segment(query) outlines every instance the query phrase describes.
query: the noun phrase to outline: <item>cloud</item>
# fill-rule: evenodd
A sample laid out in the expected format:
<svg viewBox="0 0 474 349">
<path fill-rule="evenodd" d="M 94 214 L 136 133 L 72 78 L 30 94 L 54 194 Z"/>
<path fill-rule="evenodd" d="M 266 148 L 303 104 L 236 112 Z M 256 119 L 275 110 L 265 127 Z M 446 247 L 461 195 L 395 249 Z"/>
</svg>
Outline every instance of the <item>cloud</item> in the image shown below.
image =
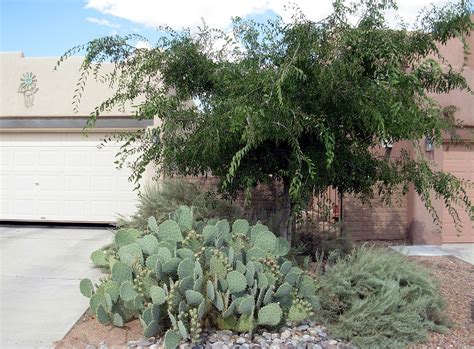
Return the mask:
<svg viewBox="0 0 474 349">
<path fill-rule="evenodd" d="M 140 40 L 135 44 L 135 47 L 138 49 L 151 49 L 152 47 L 150 43 L 146 41 Z"/>
<path fill-rule="evenodd" d="M 117 24 L 111 23 L 109 20 L 105 19 L 101 19 L 93 17 L 87 17 L 86 20 L 91 23 L 97 24 L 102 26 L 106 26 L 112 28 L 118 28 L 121 27 Z"/>
<path fill-rule="evenodd" d="M 289 4 L 296 4 L 310 20 L 319 20 L 329 15 L 332 11 L 332 0 L 242 0 L 236 1 L 214 0 L 200 0 L 196 1 L 182 0 L 87 0 L 87 8 L 94 9 L 102 13 L 125 19 L 150 27 L 156 27 L 162 25 L 168 25 L 178 30 L 184 27 L 195 27 L 201 24 L 203 17 L 209 26 L 225 29 L 229 28 L 233 16 L 245 17 L 251 15 L 257 15 L 266 11 L 272 11 L 281 16 L 287 22 L 290 18 L 293 11 L 284 9 Z M 432 3 L 439 4 L 449 2 L 444 0 L 398 0 L 399 14 L 408 23 L 413 23 L 419 10 Z"/>
</svg>

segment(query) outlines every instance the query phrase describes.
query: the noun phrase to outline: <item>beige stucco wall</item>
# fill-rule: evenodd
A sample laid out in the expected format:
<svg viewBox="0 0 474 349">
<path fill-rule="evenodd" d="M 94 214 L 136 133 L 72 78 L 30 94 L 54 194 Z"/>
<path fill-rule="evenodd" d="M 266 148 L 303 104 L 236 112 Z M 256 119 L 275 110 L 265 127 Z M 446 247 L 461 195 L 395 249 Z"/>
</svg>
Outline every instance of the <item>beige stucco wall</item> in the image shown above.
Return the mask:
<svg viewBox="0 0 474 349">
<path fill-rule="evenodd" d="M 78 112 L 74 113 L 72 104 L 77 82 L 80 76 L 80 66 L 84 57 L 72 57 L 63 62 L 57 71 L 53 71 L 59 57 L 26 57 L 20 52 L 1 52 L 0 57 L 0 117 L 56 117 L 79 116 L 88 116 L 100 102 L 112 95 L 113 90 L 109 89 L 107 85 L 95 81 L 91 75 L 83 94 Z M 20 80 L 25 73 L 32 73 L 36 76 L 38 92 L 34 93 L 34 100 L 32 107 L 26 107 L 23 93 L 19 93 Z M 123 112 L 115 108 L 110 112 L 104 113 L 104 116 L 129 116 L 132 110 L 128 104 Z M 111 71 L 112 65 L 104 65 L 104 72 Z"/>
<path fill-rule="evenodd" d="M 417 194 L 411 189 L 408 195 L 407 209 L 409 226 L 408 231 L 409 236 L 413 243 L 426 244 L 439 244 L 443 243 L 443 221 L 440 226 L 435 224 L 431 215 L 425 207 L 423 202 Z M 439 102 L 442 107 L 453 105 L 459 108 L 455 116 L 464 123 L 465 130 L 459 130 L 459 134 L 464 141 L 472 142 L 472 133 L 468 130 L 472 130 L 474 126 L 474 97 L 468 92 L 456 90 L 446 94 L 432 94 L 432 97 Z M 454 39 L 446 43 L 446 45 L 439 45 L 440 53 L 446 60 L 442 63 L 445 69 L 450 65 L 457 71 L 461 71 L 471 88 L 474 88 L 474 55 L 468 56 L 467 62 L 464 62 L 463 46 L 460 40 Z M 432 162 L 433 169 L 438 170 L 446 169 L 443 162 L 446 145 L 433 149 L 435 151 L 423 154 Z M 446 209 L 441 199 L 435 199 L 433 195 L 433 205 L 437 212 L 441 220 L 446 219 Z M 474 35 L 470 35 L 466 40 L 472 51 L 474 47 Z M 449 134 L 445 142 L 449 143 Z M 472 21 L 474 16 L 471 16 Z"/>
</svg>

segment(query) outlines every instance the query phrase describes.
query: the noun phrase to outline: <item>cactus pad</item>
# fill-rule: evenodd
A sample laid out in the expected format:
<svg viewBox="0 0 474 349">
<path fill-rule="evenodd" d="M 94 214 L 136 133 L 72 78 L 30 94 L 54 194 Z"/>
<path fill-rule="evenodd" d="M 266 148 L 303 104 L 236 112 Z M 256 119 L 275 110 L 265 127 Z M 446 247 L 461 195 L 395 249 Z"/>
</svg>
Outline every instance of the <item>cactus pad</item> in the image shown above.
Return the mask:
<svg viewBox="0 0 474 349">
<path fill-rule="evenodd" d="M 190 230 L 192 229 L 193 221 L 193 214 L 192 209 L 186 206 L 180 206 L 176 212 L 177 216 L 177 221 L 181 231 L 185 232 Z"/>
<path fill-rule="evenodd" d="M 152 286 L 150 289 L 150 296 L 152 300 L 153 303 L 159 305 L 164 304 L 166 300 L 166 293 L 164 289 L 158 286 Z"/>
<path fill-rule="evenodd" d="M 134 263 L 139 262 L 137 263 L 143 264 L 144 260 L 143 253 L 141 248 L 137 243 L 133 243 L 128 245 L 120 247 L 118 251 L 118 256 L 119 254 L 120 261 L 126 264 L 131 267 Z"/>
<path fill-rule="evenodd" d="M 90 298 L 92 296 L 94 289 L 93 285 L 90 279 L 84 279 L 80 281 L 80 290 L 82 294 L 86 297 Z"/>
<path fill-rule="evenodd" d="M 277 303 L 271 303 L 261 308 L 258 312 L 258 324 L 266 326 L 275 326 L 279 324 L 281 320 L 283 312 L 279 304 Z"/>
<path fill-rule="evenodd" d="M 117 313 L 114 313 L 113 318 L 113 325 L 117 327 L 123 327 L 124 323 L 123 319 L 121 315 Z"/>
<path fill-rule="evenodd" d="M 175 349 L 179 344 L 181 340 L 181 336 L 175 331 L 170 329 L 166 333 L 164 339 L 166 349 Z"/>
<path fill-rule="evenodd" d="M 245 290 L 247 286 L 247 280 L 243 274 L 237 271 L 231 271 L 227 276 L 228 289 L 230 293 L 237 293 L 241 292 Z"/>
<path fill-rule="evenodd" d="M 178 277 L 181 279 L 188 277 L 193 275 L 194 267 L 195 265 L 193 260 L 189 258 L 185 259 L 183 259 L 179 264 L 177 269 Z"/>
<path fill-rule="evenodd" d="M 188 335 L 188 332 L 183 322 L 181 320 L 177 322 L 179 332 L 182 338 L 183 339 L 187 339 Z"/>
<path fill-rule="evenodd" d="M 150 235 L 146 235 L 142 238 L 137 240 L 137 242 L 145 254 L 150 255 L 154 254 L 158 246 L 158 242 L 157 238 L 153 235 L 149 234 Z"/>
<path fill-rule="evenodd" d="M 158 225 L 156 220 L 155 217 L 151 216 L 148 219 L 148 229 L 153 233 L 157 234 L 158 232 Z"/>
<path fill-rule="evenodd" d="M 118 262 L 113 265 L 112 270 L 112 279 L 120 284 L 124 282 L 125 281 L 132 281 L 132 272 L 131 268 L 127 265 L 123 263 L 119 262 Z"/>
<path fill-rule="evenodd" d="M 94 265 L 98 267 L 104 267 L 108 266 L 108 262 L 107 257 L 104 250 L 100 249 L 95 251 L 91 254 L 91 259 Z"/>
<path fill-rule="evenodd" d="M 233 223 L 232 228 L 232 233 L 233 235 L 238 234 L 247 235 L 248 231 L 250 227 L 248 221 L 244 219 L 238 219 Z"/>
<path fill-rule="evenodd" d="M 275 245 L 274 255 L 277 256 L 283 256 L 287 255 L 290 249 L 290 245 L 288 241 L 285 239 L 281 237 L 278 237 L 276 241 L 276 247 Z"/>
<path fill-rule="evenodd" d="M 134 242 L 139 238 L 141 234 L 138 230 L 134 229 L 122 229 L 118 230 L 115 236 L 115 242 L 118 247 L 120 247 L 128 245 Z"/>
<path fill-rule="evenodd" d="M 192 290 L 187 290 L 185 293 L 186 300 L 188 304 L 193 305 L 198 305 L 202 302 L 204 298 L 202 294 L 199 292 Z"/>
<path fill-rule="evenodd" d="M 180 227 L 179 226 L 175 221 L 169 220 L 165 221 L 159 225 L 158 230 L 158 238 L 161 240 L 169 240 L 178 242 L 183 240 L 183 238 Z"/>
<path fill-rule="evenodd" d="M 152 321 L 151 321 L 145 329 L 144 332 L 144 336 L 147 337 L 154 337 L 158 332 L 160 328 L 159 323 L 158 321 L 154 320 Z"/>
<path fill-rule="evenodd" d="M 253 313 L 255 306 L 255 300 L 253 296 L 245 296 L 241 301 L 238 306 L 238 310 L 240 314 L 247 314 L 249 315 Z"/>
<path fill-rule="evenodd" d="M 132 283 L 130 281 L 126 281 L 121 284 L 119 292 L 120 292 L 120 297 L 125 301 L 130 301 L 134 300 L 137 295 L 138 295 L 134 288 Z"/>
<path fill-rule="evenodd" d="M 108 324 L 110 321 L 109 317 L 105 308 L 102 304 L 99 304 L 97 308 L 96 313 L 98 321 L 102 324 Z"/>
</svg>

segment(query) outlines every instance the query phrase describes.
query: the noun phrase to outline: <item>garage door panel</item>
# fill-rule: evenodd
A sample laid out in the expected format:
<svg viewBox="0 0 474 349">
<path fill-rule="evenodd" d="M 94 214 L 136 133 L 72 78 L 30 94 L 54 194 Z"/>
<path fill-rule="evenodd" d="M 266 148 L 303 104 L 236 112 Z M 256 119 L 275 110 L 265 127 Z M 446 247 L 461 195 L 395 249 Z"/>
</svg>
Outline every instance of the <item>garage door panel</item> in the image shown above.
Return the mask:
<svg viewBox="0 0 474 349">
<path fill-rule="evenodd" d="M 76 169 L 86 168 L 86 169 L 91 167 L 91 155 L 84 152 L 84 150 L 77 147 L 73 147 L 75 148 L 68 149 L 67 154 L 65 161 L 65 169 L 67 170 L 71 169 L 78 170 Z"/>
<path fill-rule="evenodd" d="M 461 179 L 473 181 L 474 179 L 474 151 L 462 145 L 450 145 L 445 148 L 443 156 L 443 170 L 451 173 Z M 443 219 L 443 243 L 468 242 L 474 242 L 474 231 L 473 224 L 470 213 L 466 212 L 461 206 L 456 207 L 462 226 L 462 228 L 458 231 L 446 207 L 443 211 L 442 219 Z M 474 202 L 474 188 L 466 188 L 466 191 L 470 199 Z"/>
<path fill-rule="evenodd" d="M 90 185 L 89 177 L 87 176 L 74 174 L 74 175 L 69 174 L 65 174 L 64 176 L 65 186 L 65 191 L 69 193 L 74 192 L 80 192 L 82 191 Z"/>
<path fill-rule="evenodd" d="M 2 195 L 0 211 L 0 220 L 29 220 L 85 222 L 114 222 L 118 214 L 132 214 L 135 210 L 137 194 L 132 190 L 134 186 L 127 180 L 130 174 L 129 169 L 117 170 L 114 163 L 120 145 L 112 145 L 98 150 L 99 139 L 105 135 L 96 135 L 88 139 L 77 133 L 60 135 L 56 134 L 31 134 L 18 137 L 11 135 L 1 135 L 0 152 L 0 188 Z"/>
</svg>

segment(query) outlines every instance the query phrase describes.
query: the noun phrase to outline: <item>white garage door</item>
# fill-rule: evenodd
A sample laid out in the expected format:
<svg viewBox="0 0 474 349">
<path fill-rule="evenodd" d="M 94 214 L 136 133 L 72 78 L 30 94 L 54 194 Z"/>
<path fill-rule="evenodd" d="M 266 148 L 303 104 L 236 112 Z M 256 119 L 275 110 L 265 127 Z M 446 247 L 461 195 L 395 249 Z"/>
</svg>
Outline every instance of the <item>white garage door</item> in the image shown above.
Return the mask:
<svg viewBox="0 0 474 349">
<path fill-rule="evenodd" d="M 48 221 L 67 222 L 96 222 L 103 223 L 114 222 L 119 214 L 134 213 L 137 193 L 133 191 L 133 185 L 128 180 L 129 173 L 127 169 L 117 170 L 114 164 L 114 156 L 118 150 L 118 145 L 109 145 L 99 150 L 97 146 L 103 134 L 90 134 L 87 138 L 81 133 L 15 133 L 10 134 L 0 134 L 0 193 L 1 197 L 0 220 Z"/>
</svg>

